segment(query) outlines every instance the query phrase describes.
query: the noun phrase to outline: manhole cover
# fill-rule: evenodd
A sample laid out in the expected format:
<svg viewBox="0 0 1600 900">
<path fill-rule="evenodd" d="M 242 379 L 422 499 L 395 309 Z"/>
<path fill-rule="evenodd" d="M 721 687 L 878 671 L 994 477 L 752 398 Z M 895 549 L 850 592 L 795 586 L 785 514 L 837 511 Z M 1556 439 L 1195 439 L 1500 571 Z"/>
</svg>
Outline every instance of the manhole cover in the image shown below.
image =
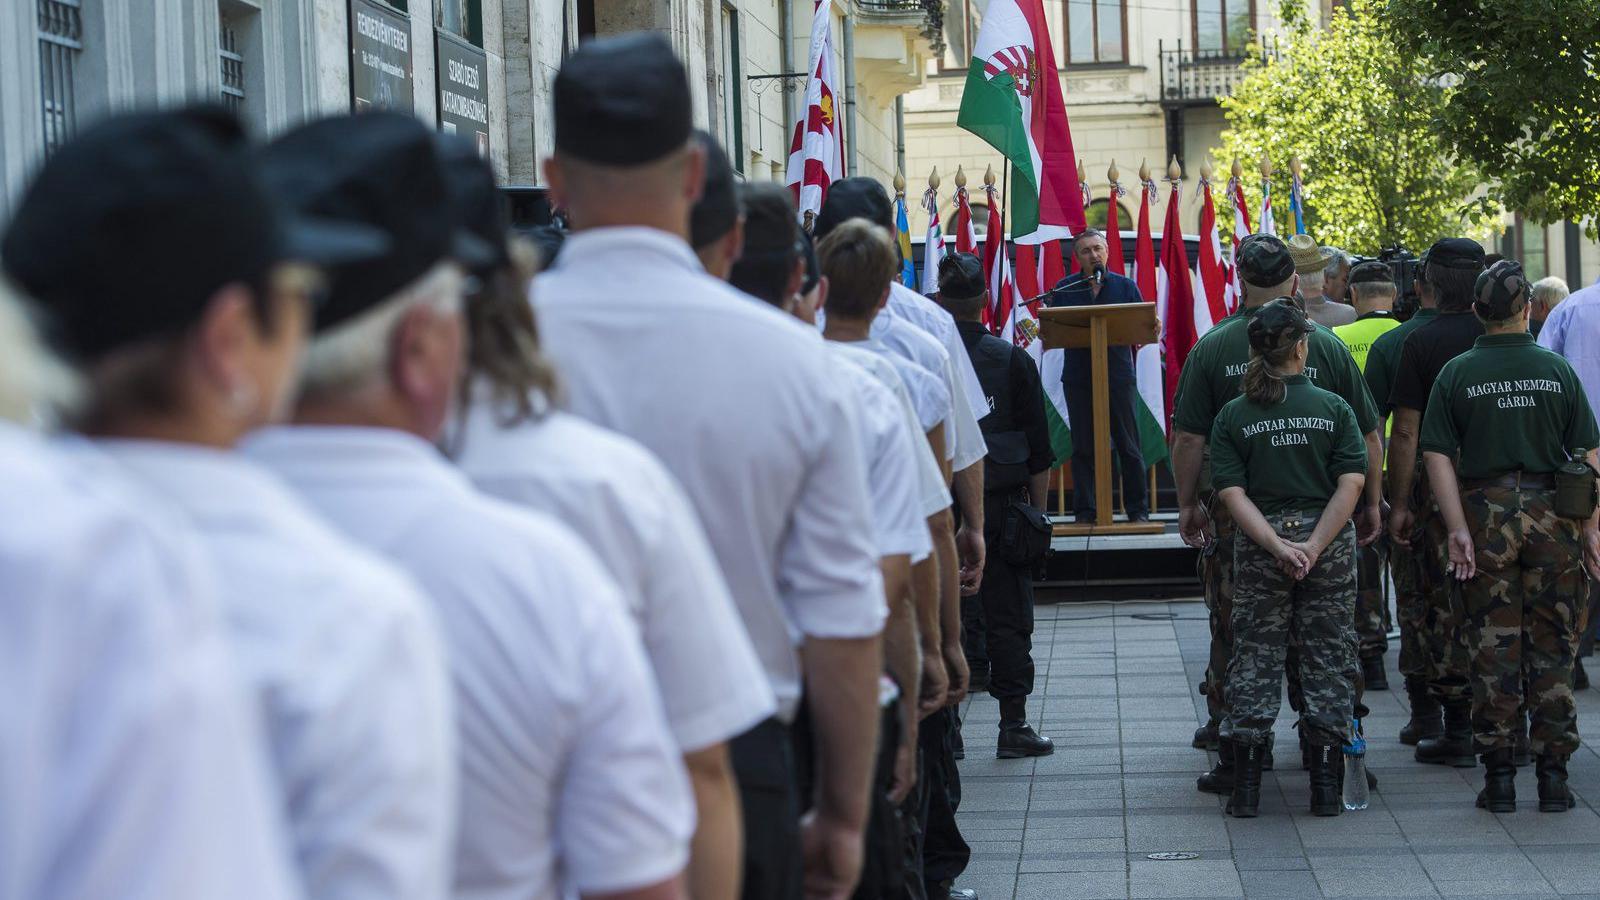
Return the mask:
<svg viewBox="0 0 1600 900">
<path fill-rule="evenodd" d="M 1195 852 L 1189 852 L 1169 851 L 1148 854 L 1147 859 L 1158 861 L 1180 861 L 1191 860 L 1199 858 L 1200 854 Z"/>
</svg>

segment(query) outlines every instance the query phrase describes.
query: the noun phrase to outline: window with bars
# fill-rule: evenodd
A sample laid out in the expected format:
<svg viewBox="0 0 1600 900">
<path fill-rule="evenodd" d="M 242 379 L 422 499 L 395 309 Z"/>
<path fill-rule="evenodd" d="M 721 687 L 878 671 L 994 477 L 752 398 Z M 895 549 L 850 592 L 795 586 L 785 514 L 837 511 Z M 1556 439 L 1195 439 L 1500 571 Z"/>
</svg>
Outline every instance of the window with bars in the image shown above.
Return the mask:
<svg viewBox="0 0 1600 900">
<path fill-rule="evenodd" d="M 245 66 L 238 36 L 238 23 L 224 10 L 220 15 L 219 54 L 221 74 L 221 97 L 224 105 L 236 113 L 243 113 L 246 99 L 245 88 Z"/>
<path fill-rule="evenodd" d="M 76 124 L 76 108 L 74 67 L 82 46 L 82 14 L 79 0 L 37 0 L 38 34 L 40 44 L 41 102 L 46 155 L 50 153 L 74 135 Z"/>
</svg>

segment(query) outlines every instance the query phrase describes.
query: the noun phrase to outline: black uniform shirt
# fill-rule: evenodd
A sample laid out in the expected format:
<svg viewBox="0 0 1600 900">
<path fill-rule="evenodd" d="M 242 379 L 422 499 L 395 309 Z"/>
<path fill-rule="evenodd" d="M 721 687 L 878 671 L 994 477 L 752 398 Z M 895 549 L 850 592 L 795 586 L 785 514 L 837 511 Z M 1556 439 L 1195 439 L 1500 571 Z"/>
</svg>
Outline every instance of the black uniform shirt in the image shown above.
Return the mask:
<svg viewBox="0 0 1600 900">
<path fill-rule="evenodd" d="M 1478 337 L 1484 334 L 1482 324 L 1471 311 L 1442 313 L 1406 337 L 1391 390 L 1390 408 L 1407 408 L 1422 412 L 1426 410 L 1429 396 L 1439 374 L 1450 360 L 1471 349 Z"/>
<path fill-rule="evenodd" d="M 989 334 L 981 323 L 957 320 L 957 329 L 971 360 L 987 401 L 987 410 L 980 411 L 979 425 L 991 447 L 991 456 L 1001 444 L 992 438 L 1008 433 L 1019 433 L 1026 445 L 1026 466 L 1029 474 L 1036 474 L 1051 467 L 1053 458 L 1044 408 L 1045 401 L 1038 367 L 1025 351 Z"/>
</svg>

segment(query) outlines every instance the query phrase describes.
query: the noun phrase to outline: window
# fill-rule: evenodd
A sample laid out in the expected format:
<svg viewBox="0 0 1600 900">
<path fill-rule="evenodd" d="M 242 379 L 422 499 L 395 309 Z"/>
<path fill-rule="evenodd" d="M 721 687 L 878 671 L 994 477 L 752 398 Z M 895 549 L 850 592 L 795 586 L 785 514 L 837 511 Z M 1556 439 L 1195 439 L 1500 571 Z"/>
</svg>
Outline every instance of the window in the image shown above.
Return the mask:
<svg viewBox="0 0 1600 900">
<path fill-rule="evenodd" d="M 736 172 L 743 174 L 745 170 L 744 135 L 743 131 L 742 108 L 744 81 L 741 70 L 741 56 L 739 40 L 739 22 L 737 10 L 724 6 L 722 13 L 723 132 L 722 141 Z"/>
<path fill-rule="evenodd" d="M 948 0 L 944 21 L 946 49 L 940 61 L 941 69 L 967 71 L 972 58 L 972 48 L 981 25 L 982 19 L 988 0 Z"/>
<path fill-rule="evenodd" d="M 1235 57 L 1244 55 L 1247 51 L 1254 22 L 1254 0 L 1193 0 L 1194 22 L 1193 38 L 1195 47 L 1202 55 Z"/>
<path fill-rule="evenodd" d="M 1078 65 L 1102 63 L 1122 63 L 1126 58 L 1124 21 L 1125 13 L 1124 0 L 1069 0 L 1065 3 L 1067 42 L 1066 63 Z"/>
<path fill-rule="evenodd" d="M 483 43 L 482 28 L 482 0 L 435 0 L 435 27 L 461 37 L 475 46 L 481 47 Z M 405 9 L 404 3 L 392 4 L 401 10 Z"/>
<path fill-rule="evenodd" d="M 69 139 L 75 131 L 76 117 L 74 66 L 82 47 L 82 18 L 79 0 L 38 0 L 38 37 L 40 44 L 41 101 L 46 155 Z"/>
<path fill-rule="evenodd" d="M 220 30 L 219 39 L 219 53 L 221 72 L 221 92 L 223 105 L 237 114 L 243 111 L 245 104 L 244 58 L 241 52 L 238 31 L 238 24 L 228 11 L 222 9 L 219 13 Z"/>
<path fill-rule="evenodd" d="M 1502 253 L 1506 258 L 1519 261 L 1530 281 L 1537 281 L 1550 274 L 1545 227 L 1527 222 L 1518 213 L 1513 226 L 1504 235 Z"/>
</svg>

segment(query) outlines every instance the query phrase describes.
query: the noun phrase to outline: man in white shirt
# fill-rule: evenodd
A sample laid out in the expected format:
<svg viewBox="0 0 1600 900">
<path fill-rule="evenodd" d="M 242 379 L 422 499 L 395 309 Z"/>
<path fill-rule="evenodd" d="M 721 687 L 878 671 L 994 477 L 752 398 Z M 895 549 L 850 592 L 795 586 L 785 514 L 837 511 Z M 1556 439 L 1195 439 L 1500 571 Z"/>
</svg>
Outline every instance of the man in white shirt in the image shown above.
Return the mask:
<svg viewBox="0 0 1600 900">
<path fill-rule="evenodd" d="M 214 588 L 194 546 L 180 530 L 155 530 L 119 490 L 56 453 L 12 422 L 0 420 L 0 654 L 0 684 L 7 685 L 0 714 L 0 879 L 0 900 L 84 900 L 118 895 L 203 900 L 224 896 L 263 900 L 291 900 L 300 896 L 250 701 L 234 671 Z M 35 404 L 51 399 L 62 370 L 37 346 L 14 299 L 0 288 L 0 417 L 32 417 Z"/>
<path fill-rule="evenodd" d="M 445 445 L 460 467 L 484 493 L 548 514 L 576 532 L 616 578 L 645 647 L 673 735 L 683 753 L 695 799 L 697 823 L 688 872 L 688 892 L 698 900 L 732 900 L 737 897 L 742 856 L 740 808 L 726 742 L 773 715 L 776 702 L 698 521 L 678 484 L 652 454 L 634 441 L 551 407 L 559 393 L 558 380 L 542 354 L 527 294 L 532 248 L 510 240 L 492 167 L 467 140 L 439 137 L 456 205 L 474 234 L 499 251 L 496 260 L 471 272 L 480 289 L 467 299 L 468 370 L 463 381 L 466 405 Z"/>
<path fill-rule="evenodd" d="M 551 520 L 483 496 L 428 443 L 441 433 L 456 392 L 463 354 L 460 269 L 453 267 L 385 293 L 395 267 L 413 264 L 399 251 L 419 252 L 430 227 L 452 223 L 449 198 L 412 205 L 427 176 L 374 153 L 369 114 L 339 121 L 337 128 L 292 133 L 269 148 L 264 162 L 297 209 L 317 209 L 383 231 L 397 252 L 385 266 L 335 269 L 329 306 L 346 310 L 345 320 L 316 336 L 308 352 L 294 426 L 263 430 L 248 443 L 248 452 L 282 477 L 339 530 L 406 569 L 432 600 L 450 651 L 460 760 L 460 812 L 454 876 L 455 896 L 485 900 L 548 900 L 568 896 L 671 900 L 683 897 L 681 879 L 693 815 L 680 757 L 668 733 L 638 640 L 613 583 L 577 538 Z M 404 158 L 437 166 L 432 133 L 408 116 Z M 288 177 L 310 165 L 344 175 L 302 182 Z M 364 154 L 367 167 L 339 165 L 349 154 Z"/>
<path fill-rule="evenodd" d="M 230 449 L 246 432 L 275 419 L 292 393 L 297 360 L 311 316 L 327 319 L 336 309 L 312 309 L 316 278 L 298 262 L 308 247 L 329 262 L 369 264 L 383 252 L 385 236 L 368 230 L 320 226 L 312 234 L 284 218 L 255 173 L 241 124 L 218 109 L 127 116 L 104 123 L 52 158 L 8 234 L 7 263 L 53 316 L 55 337 L 85 369 L 91 387 L 76 423 L 154 495 L 141 505 L 158 514 L 169 504 L 195 526 L 200 544 L 226 587 L 222 605 L 231 643 L 262 722 L 297 868 L 307 895 L 319 898 L 437 900 L 448 889 L 455 803 L 455 776 L 447 673 L 435 624 L 416 588 L 395 572 L 337 538 L 303 510 L 280 484 Z M 364 119 L 368 134 L 396 123 L 428 133 L 409 116 Z M 352 237 L 368 244 L 353 257 L 325 255 Z M 116 190 L 85 192 L 82 178 L 114 177 Z M 375 152 L 359 156 L 362 168 L 389 162 Z M 419 202 L 427 201 L 426 185 L 414 185 Z M 405 265 L 430 266 L 426 255 Z"/>
<path fill-rule="evenodd" d="M 554 84 L 555 154 L 545 165 L 552 196 L 574 227 L 555 266 L 535 280 L 532 294 L 546 346 L 563 375 L 572 412 L 640 441 L 662 460 L 694 504 L 778 701 L 778 716 L 733 743 L 746 820 L 745 896 L 798 897 L 803 877 L 807 895 L 844 898 L 857 880 L 877 726 L 878 638 L 886 614 L 851 403 L 817 334 L 708 276 L 686 242 L 689 210 L 701 187 L 703 152 L 691 143 L 689 80 L 664 37 L 638 34 L 589 41 L 567 60 Z M 819 776 L 812 812 L 800 828 L 787 729 L 800 700 L 803 673 Z"/>
</svg>

